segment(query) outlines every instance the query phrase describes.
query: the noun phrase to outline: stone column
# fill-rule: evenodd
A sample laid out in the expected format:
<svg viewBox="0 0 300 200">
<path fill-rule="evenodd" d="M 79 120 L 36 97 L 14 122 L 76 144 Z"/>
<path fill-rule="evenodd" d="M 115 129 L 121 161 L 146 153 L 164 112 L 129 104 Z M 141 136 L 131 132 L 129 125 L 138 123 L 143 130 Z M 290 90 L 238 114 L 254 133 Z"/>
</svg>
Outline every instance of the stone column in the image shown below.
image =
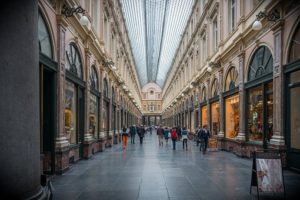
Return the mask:
<svg viewBox="0 0 300 200">
<path fill-rule="evenodd" d="M 109 120 L 108 125 L 108 135 L 107 140 L 106 147 L 111 147 L 113 142 L 113 138 L 112 125 L 112 88 L 113 82 L 109 80 L 108 81 L 108 87 L 110 99 L 108 103 L 108 122 Z"/>
<path fill-rule="evenodd" d="M 90 74 L 90 67 L 91 69 L 90 61 L 91 53 L 87 47 L 85 50 L 85 68 L 84 66 L 85 74 L 85 78 L 86 82 L 85 87 L 86 87 L 85 92 L 85 110 L 84 117 L 85 121 L 84 132 L 84 158 L 90 158 L 92 155 L 92 148 L 93 136 L 90 134 L 89 129 L 89 116 L 90 108 L 89 110 L 90 104 L 90 78 L 89 80 Z"/>
<path fill-rule="evenodd" d="M 1 98 L 0 105 L 0 145 L 1 149 L 0 156 L 1 163 L 0 168 L 0 193 L 1 199 L 24 199 L 43 198 L 44 192 L 40 184 L 40 139 L 39 74 L 38 24 L 38 1 L 25 1 L 21 3 L 18 0 L 2 1 L 0 19 L 0 42 L 1 46 L 0 53 L 0 94 Z"/>
<path fill-rule="evenodd" d="M 246 103 L 245 105 L 246 99 L 246 93 L 244 85 L 244 78 L 245 74 L 244 65 L 244 51 L 239 54 L 239 69 L 238 67 L 239 81 L 239 131 L 238 136 L 234 139 L 238 140 L 245 141 L 246 137 L 245 138 L 246 128 Z"/>
<path fill-rule="evenodd" d="M 284 119 L 283 110 L 283 82 L 282 59 L 282 44 L 283 30 L 282 32 L 283 25 L 282 21 L 279 20 L 276 24 L 274 24 L 272 28 L 274 37 L 274 59 L 273 82 L 273 135 L 270 141 L 271 145 L 282 146 L 285 144 L 285 140 L 283 132 L 283 123 Z"/>
<path fill-rule="evenodd" d="M 211 128 L 212 128 L 211 125 L 211 106 L 210 106 L 211 104 L 209 100 L 209 99 L 211 95 L 210 92 L 211 94 L 210 89 L 211 91 L 210 84 L 210 78 L 208 78 L 206 82 L 207 87 L 205 88 L 207 88 L 206 95 L 207 93 L 206 97 L 207 95 L 206 99 L 207 97 L 206 103 L 207 101 L 207 119 L 208 131 L 209 129 L 212 133 Z"/>
<path fill-rule="evenodd" d="M 219 71 L 219 75 L 218 73 L 219 77 L 218 79 L 219 83 L 219 112 L 220 126 L 220 130 L 218 134 L 219 137 L 224 137 L 224 130 L 225 132 L 224 127 L 225 122 L 224 115 L 225 117 L 224 113 L 224 109 L 225 105 L 224 106 L 223 89 L 223 69 L 222 69 L 220 70 Z"/>
<path fill-rule="evenodd" d="M 67 25 L 66 19 L 62 16 L 57 18 L 58 30 L 58 41 L 57 45 L 58 53 L 58 60 L 57 83 L 57 118 L 58 132 L 56 138 L 55 144 L 56 158 L 56 173 L 60 174 L 69 168 L 69 142 L 65 135 L 65 112 L 64 114 L 65 106 L 65 50 L 65 45 L 69 45 L 65 43 L 65 33 Z"/>
</svg>

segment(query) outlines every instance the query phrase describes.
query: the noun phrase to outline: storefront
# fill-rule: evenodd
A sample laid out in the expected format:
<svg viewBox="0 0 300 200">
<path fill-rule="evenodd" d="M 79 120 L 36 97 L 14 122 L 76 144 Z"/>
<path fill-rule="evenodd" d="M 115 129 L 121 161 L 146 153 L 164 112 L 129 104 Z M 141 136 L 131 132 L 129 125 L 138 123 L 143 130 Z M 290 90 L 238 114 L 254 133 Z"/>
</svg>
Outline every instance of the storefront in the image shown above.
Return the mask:
<svg viewBox="0 0 300 200">
<path fill-rule="evenodd" d="M 66 136 L 70 144 L 70 162 L 76 161 L 83 156 L 83 150 L 84 128 L 84 88 L 85 84 L 83 80 L 82 62 L 80 54 L 78 48 L 75 43 L 70 43 L 66 48 L 66 70 L 65 93 L 65 130 Z"/>
<path fill-rule="evenodd" d="M 39 49 L 40 55 L 39 53 L 40 85 L 40 132 L 41 156 L 43 163 L 42 170 L 44 174 L 55 174 L 55 143 L 56 130 L 57 130 L 55 121 L 56 117 L 56 101 L 57 101 L 55 93 L 56 86 L 56 82 L 57 63 L 53 59 L 53 54 L 52 41 L 45 21 L 41 13 L 39 11 L 38 20 L 38 27 Z"/>
<path fill-rule="evenodd" d="M 211 124 L 210 128 L 211 130 L 211 134 L 214 136 L 218 135 L 218 134 L 220 130 L 220 116 L 219 107 L 220 109 L 219 102 L 218 92 L 219 93 L 218 81 L 216 78 L 213 82 L 211 89 L 211 97 L 209 101 L 210 103 L 210 108 L 211 116 L 210 114 L 211 120 Z"/>
<path fill-rule="evenodd" d="M 248 81 L 245 86 L 247 90 L 246 107 L 246 116 L 247 121 L 246 125 L 247 137 L 248 141 L 253 142 L 256 144 L 262 144 L 265 149 L 268 145 L 273 134 L 273 85 L 272 81 L 273 77 L 273 58 L 271 52 L 266 46 L 262 46 L 257 49 L 252 57 L 249 67 L 248 74 Z"/>
<path fill-rule="evenodd" d="M 206 94 L 206 88 L 204 87 L 203 86 L 200 104 L 201 118 L 201 127 L 205 126 L 203 125 L 208 125 L 208 116 L 207 109 Z"/>
<path fill-rule="evenodd" d="M 99 89 L 99 85 L 97 73 L 94 65 L 91 67 L 90 78 L 90 84 L 91 82 L 90 91 L 90 101 L 89 108 L 89 132 L 95 139 L 99 139 L 99 123 L 100 119 L 99 114 L 99 102 L 100 96 Z"/>
<path fill-rule="evenodd" d="M 224 125 L 225 131 L 225 137 L 229 139 L 233 139 L 238 135 L 239 129 L 239 104 L 238 83 L 238 73 L 235 67 L 231 67 L 228 72 L 225 81 L 225 92 L 223 93 L 224 101 L 224 107 L 225 113 L 224 111 L 225 119 L 225 127 Z"/>
</svg>

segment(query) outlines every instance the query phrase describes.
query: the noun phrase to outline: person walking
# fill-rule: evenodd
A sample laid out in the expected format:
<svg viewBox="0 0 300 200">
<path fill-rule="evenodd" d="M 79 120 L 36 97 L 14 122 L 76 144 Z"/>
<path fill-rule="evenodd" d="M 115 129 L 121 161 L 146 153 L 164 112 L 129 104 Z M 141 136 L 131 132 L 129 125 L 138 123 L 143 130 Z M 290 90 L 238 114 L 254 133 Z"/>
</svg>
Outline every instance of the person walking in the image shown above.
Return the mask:
<svg viewBox="0 0 300 200">
<path fill-rule="evenodd" d="M 126 149 L 127 147 L 127 139 L 128 135 L 127 128 L 123 127 L 122 132 L 122 139 L 123 149 Z"/>
<path fill-rule="evenodd" d="M 176 150 L 176 148 L 177 134 L 176 127 L 173 127 L 171 130 L 171 137 L 173 146 L 173 150 Z"/>
<path fill-rule="evenodd" d="M 131 144 L 135 144 L 135 136 L 137 132 L 137 129 L 135 125 L 134 125 L 130 127 L 130 132 L 131 140 Z"/>
<path fill-rule="evenodd" d="M 159 146 L 163 146 L 163 140 L 164 134 L 164 130 L 161 125 L 160 125 L 158 129 L 157 128 L 157 133 L 159 141 Z"/>
<path fill-rule="evenodd" d="M 183 151 L 185 146 L 186 148 L 186 152 L 188 150 L 187 146 L 188 136 L 187 137 L 188 133 L 188 132 L 185 127 L 184 127 L 182 131 L 182 138 L 183 142 L 182 140 L 183 147 Z"/>
<path fill-rule="evenodd" d="M 197 129 L 196 130 L 196 135 L 195 133 L 196 141 L 197 146 L 199 146 L 200 140 L 200 130 L 202 129 L 200 125 L 199 125 Z"/>
<path fill-rule="evenodd" d="M 204 125 L 202 129 L 200 131 L 200 141 L 201 139 L 204 144 L 203 154 L 205 154 L 206 153 L 208 142 L 209 137 L 210 139 L 210 133 L 208 129 L 207 130 L 207 125 Z M 201 144 L 200 146 L 200 152 L 201 150 Z"/>
<path fill-rule="evenodd" d="M 177 126 L 176 129 L 177 134 L 179 142 L 181 139 L 182 135 L 182 131 L 180 126 Z"/>
<path fill-rule="evenodd" d="M 164 132 L 164 137 L 166 142 L 166 146 L 168 146 L 168 142 L 170 131 L 168 128 L 169 127 L 165 127 Z"/>
<path fill-rule="evenodd" d="M 138 134 L 140 138 L 140 144 L 143 144 L 143 140 L 145 133 L 145 129 L 142 124 L 138 129 Z"/>
</svg>

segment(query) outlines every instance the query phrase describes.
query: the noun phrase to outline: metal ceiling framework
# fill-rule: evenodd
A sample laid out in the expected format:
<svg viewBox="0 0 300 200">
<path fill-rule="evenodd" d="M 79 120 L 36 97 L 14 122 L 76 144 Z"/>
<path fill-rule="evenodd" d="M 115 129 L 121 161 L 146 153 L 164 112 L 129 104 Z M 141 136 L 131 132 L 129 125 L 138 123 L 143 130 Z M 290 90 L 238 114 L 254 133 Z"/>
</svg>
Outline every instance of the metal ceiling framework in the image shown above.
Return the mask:
<svg viewBox="0 0 300 200">
<path fill-rule="evenodd" d="M 167 75 L 167 74 L 172 64 L 175 54 L 180 42 L 193 7 L 195 0 L 121 0 L 122 10 L 127 28 L 135 62 L 140 83 L 143 86 L 150 82 L 156 82 L 162 89 Z"/>
</svg>

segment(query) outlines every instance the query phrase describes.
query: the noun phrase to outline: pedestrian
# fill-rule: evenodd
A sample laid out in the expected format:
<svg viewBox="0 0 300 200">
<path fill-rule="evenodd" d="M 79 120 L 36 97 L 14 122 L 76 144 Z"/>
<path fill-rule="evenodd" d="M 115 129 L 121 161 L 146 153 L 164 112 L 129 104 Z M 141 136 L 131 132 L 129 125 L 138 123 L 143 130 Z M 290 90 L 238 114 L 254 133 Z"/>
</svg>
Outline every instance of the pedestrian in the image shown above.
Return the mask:
<svg viewBox="0 0 300 200">
<path fill-rule="evenodd" d="M 182 132 L 181 134 L 182 131 L 180 126 L 177 126 L 176 130 L 177 132 L 179 142 L 181 140 Z"/>
<path fill-rule="evenodd" d="M 134 125 L 130 127 L 130 132 L 131 140 L 131 144 L 135 144 L 135 136 L 137 132 L 136 126 Z"/>
<path fill-rule="evenodd" d="M 166 142 L 166 146 L 168 146 L 168 140 L 170 136 L 170 131 L 167 126 L 166 128 L 165 126 L 164 133 L 164 137 Z"/>
<path fill-rule="evenodd" d="M 177 134 L 176 127 L 173 127 L 171 130 L 171 137 L 173 145 L 173 150 L 176 150 L 176 148 Z"/>
<path fill-rule="evenodd" d="M 204 125 L 202 129 L 200 131 L 200 141 L 201 139 L 204 143 L 203 155 L 204 153 L 205 155 L 207 147 L 208 143 L 208 139 L 210 138 L 210 133 L 207 127 L 207 125 Z"/>
<path fill-rule="evenodd" d="M 182 131 L 182 137 L 183 143 L 182 141 L 183 146 L 183 150 L 185 146 L 186 148 L 186 150 L 188 150 L 187 147 L 187 143 L 188 139 L 187 134 L 188 136 L 188 130 L 187 132 L 186 127 L 184 127 Z"/>
<path fill-rule="evenodd" d="M 199 146 L 200 140 L 200 133 L 201 127 L 200 124 L 196 130 L 196 135 L 195 133 L 196 141 L 197 146 Z"/>
<path fill-rule="evenodd" d="M 126 127 L 123 127 L 122 132 L 122 140 L 123 148 L 124 150 L 127 146 L 127 142 L 128 132 Z"/>
<path fill-rule="evenodd" d="M 143 140 L 145 133 L 145 129 L 142 124 L 138 129 L 138 134 L 140 138 L 140 144 L 143 144 Z"/>
<path fill-rule="evenodd" d="M 159 146 L 163 146 L 163 140 L 164 134 L 164 130 L 161 125 L 160 125 L 158 129 L 157 128 L 157 133 L 159 141 Z"/>
</svg>

